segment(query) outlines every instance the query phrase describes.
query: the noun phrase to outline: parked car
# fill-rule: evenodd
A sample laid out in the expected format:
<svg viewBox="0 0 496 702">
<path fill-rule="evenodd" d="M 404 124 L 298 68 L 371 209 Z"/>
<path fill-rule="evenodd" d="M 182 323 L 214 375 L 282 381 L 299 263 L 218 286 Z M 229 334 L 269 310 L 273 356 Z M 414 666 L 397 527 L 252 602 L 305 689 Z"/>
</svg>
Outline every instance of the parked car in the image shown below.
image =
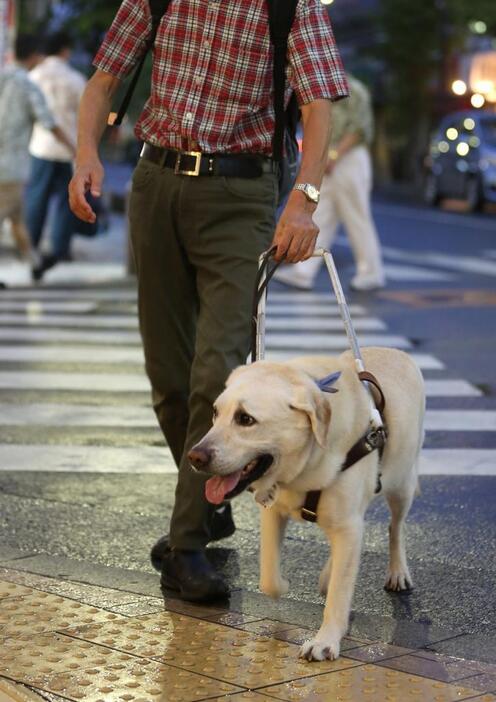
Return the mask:
<svg viewBox="0 0 496 702">
<path fill-rule="evenodd" d="M 488 111 L 468 110 L 451 114 L 444 118 L 431 140 L 430 151 L 425 160 L 424 198 L 428 204 L 437 205 L 442 198 L 466 199 L 472 212 L 478 209 L 487 201 L 496 203 L 496 114 Z"/>
</svg>

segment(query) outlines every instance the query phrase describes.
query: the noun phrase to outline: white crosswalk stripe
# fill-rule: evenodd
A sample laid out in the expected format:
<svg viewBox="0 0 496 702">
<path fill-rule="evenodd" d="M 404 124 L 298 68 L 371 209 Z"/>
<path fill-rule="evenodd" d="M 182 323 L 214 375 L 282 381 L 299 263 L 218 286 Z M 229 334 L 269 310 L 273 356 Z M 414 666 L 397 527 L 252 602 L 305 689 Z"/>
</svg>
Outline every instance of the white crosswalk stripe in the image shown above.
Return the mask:
<svg viewBox="0 0 496 702">
<path fill-rule="evenodd" d="M 175 473 L 176 469 L 168 449 L 156 444 L 160 435 L 150 401 L 150 386 L 143 369 L 144 360 L 135 310 L 137 293 L 130 287 L 96 288 L 45 288 L 38 290 L 5 290 L 0 301 L 0 392 L 0 471 L 15 471 L 139 473 Z M 391 333 L 382 320 L 368 315 L 365 307 L 354 305 L 349 308 L 361 345 L 393 346 L 408 350 L 424 372 L 428 403 L 426 422 L 427 440 L 419 468 L 425 475 L 496 475 L 496 448 L 473 448 L 476 437 L 496 431 L 496 412 L 476 405 L 482 395 L 481 390 L 462 378 L 447 377 L 444 363 L 432 355 L 413 351 L 410 339 Z M 349 348 L 337 305 L 330 292 L 297 292 L 270 290 L 267 319 L 266 358 L 276 361 L 298 355 L 339 353 Z M 92 429 L 106 429 L 115 440 L 115 446 L 83 445 Z M 149 442 L 142 435 L 136 445 L 118 445 L 122 429 L 151 432 Z M 20 430 L 29 427 L 38 431 L 33 443 L 19 443 Z M 65 434 L 62 438 L 39 443 L 44 429 Z M 421 274 L 429 269 L 410 270 L 398 265 L 398 276 Z M 464 447 L 459 435 L 473 438 Z M 469 408 L 458 405 L 465 399 L 472 403 Z M 435 399 L 438 404 L 430 408 L 429 402 Z M 77 428 L 87 432 L 78 437 Z M 430 280 L 429 275 L 417 279 Z"/>
<path fill-rule="evenodd" d="M 101 405 L 34 403 L 28 405 L 5 403 L 0 403 L 0 416 L 4 425 L 13 426 L 87 426 L 110 427 L 144 427 L 153 428 L 157 427 L 157 421 L 149 403 L 144 397 L 142 405 Z M 496 431 L 496 411 L 464 410 L 427 410 L 425 425 L 426 431 Z"/>
</svg>

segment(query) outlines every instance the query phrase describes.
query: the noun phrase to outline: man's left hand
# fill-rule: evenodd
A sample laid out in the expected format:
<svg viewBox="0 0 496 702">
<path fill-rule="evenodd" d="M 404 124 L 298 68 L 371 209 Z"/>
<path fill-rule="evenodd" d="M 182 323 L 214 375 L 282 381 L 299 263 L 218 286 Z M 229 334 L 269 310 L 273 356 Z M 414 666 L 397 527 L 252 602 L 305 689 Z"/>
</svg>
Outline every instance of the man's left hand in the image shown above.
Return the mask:
<svg viewBox="0 0 496 702">
<path fill-rule="evenodd" d="M 272 244 L 278 248 L 273 257 L 277 261 L 283 260 L 287 263 L 295 263 L 306 260 L 311 257 L 314 251 L 319 230 L 313 220 L 312 216 L 317 206 L 308 201 L 303 193 L 294 190 L 290 195 L 287 203 L 279 220 Z"/>
</svg>

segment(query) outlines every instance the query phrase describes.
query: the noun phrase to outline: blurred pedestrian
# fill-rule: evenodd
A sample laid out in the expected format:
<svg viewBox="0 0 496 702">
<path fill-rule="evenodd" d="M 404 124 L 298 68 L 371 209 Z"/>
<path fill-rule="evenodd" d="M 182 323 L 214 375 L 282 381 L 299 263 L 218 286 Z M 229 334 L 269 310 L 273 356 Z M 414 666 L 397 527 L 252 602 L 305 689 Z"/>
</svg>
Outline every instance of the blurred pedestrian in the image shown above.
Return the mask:
<svg viewBox="0 0 496 702">
<path fill-rule="evenodd" d="M 326 10 L 319 0 L 299 2 L 289 39 L 288 72 L 304 117 L 303 151 L 297 189 L 291 193 L 274 235 L 277 197 L 277 164 L 271 157 L 274 128 L 271 47 L 266 0 L 239 0 L 227 3 L 178 0 L 172 3 L 160 24 L 155 44 L 151 94 L 135 130 L 145 143 L 134 175 L 130 204 L 130 227 L 138 278 L 140 324 L 155 411 L 180 472 L 169 535 L 152 548 L 152 558 L 162 568 L 161 585 L 176 590 L 183 599 L 206 600 L 227 594 L 228 586 L 204 554 L 207 543 L 231 535 L 235 528 L 228 503 L 217 510 L 205 500 L 204 487 L 208 475 L 191 470 L 188 452 L 211 426 L 212 406 L 232 368 L 246 361 L 250 340 L 250 309 L 258 258 L 273 240 L 279 260 L 285 251 L 290 262 L 311 256 L 318 231 L 312 219 L 325 166 L 332 101 L 347 95 L 347 88 Z M 95 216 L 83 197 L 86 189 L 98 196 L 104 174 L 97 149 L 117 87 L 143 55 L 151 29 L 151 17 L 147 1 L 124 0 L 95 60 L 96 70 L 82 98 L 76 171 L 69 191 L 73 209 L 81 218 L 92 222 Z"/>
<path fill-rule="evenodd" d="M 12 233 L 20 254 L 34 266 L 38 260 L 32 248 L 29 235 L 24 222 L 23 205 L 24 188 L 30 172 L 30 160 L 28 148 L 34 124 L 40 124 L 57 141 L 66 145 L 70 143 L 64 132 L 58 127 L 42 93 L 30 79 L 28 72 L 42 60 L 38 38 L 33 35 L 19 34 L 15 42 L 14 53 L 15 61 L 1 70 L 0 75 L 0 225 L 5 220 L 10 220 Z"/>
<path fill-rule="evenodd" d="M 51 201 L 55 200 L 53 221 L 51 227 L 51 252 L 42 256 L 40 264 L 33 268 L 33 279 L 40 280 L 45 272 L 61 260 L 69 258 L 71 239 L 77 228 L 77 220 L 70 209 L 68 201 L 68 186 L 72 176 L 77 132 L 77 115 L 80 99 L 86 83 L 84 76 L 69 65 L 72 49 L 72 39 L 66 32 L 58 32 L 49 36 L 45 42 L 46 57 L 29 75 L 43 93 L 58 123 L 69 136 L 72 143 L 70 147 L 57 141 L 51 132 L 42 125 L 35 125 L 30 145 L 32 160 L 31 174 L 26 193 L 26 220 L 34 247 L 39 246 Z"/>
<path fill-rule="evenodd" d="M 356 268 L 356 272 L 350 283 L 351 288 L 360 291 L 369 291 L 381 288 L 386 285 L 379 240 L 371 212 L 370 199 L 372 184 L 372 167 L 369 147 L 372 141 L 374 128 L 372 107 L 368 90 L 359 80 L 348 75 L 351 94 L 349 98 L 338 103 L 333 111 L 333 126 L 326 170 L 321 189 L 321 198 L 314 219 L 320 231 L 316 246 L 328 249 L 332 247 L 339 224 L 343 224 L 351 246 Z M 297 265 L 280 267 L 273 278 L 283 283 L 301 289 L 312 289 L 322 262 L 322 257 L 316 257 Z"/>
</svg>

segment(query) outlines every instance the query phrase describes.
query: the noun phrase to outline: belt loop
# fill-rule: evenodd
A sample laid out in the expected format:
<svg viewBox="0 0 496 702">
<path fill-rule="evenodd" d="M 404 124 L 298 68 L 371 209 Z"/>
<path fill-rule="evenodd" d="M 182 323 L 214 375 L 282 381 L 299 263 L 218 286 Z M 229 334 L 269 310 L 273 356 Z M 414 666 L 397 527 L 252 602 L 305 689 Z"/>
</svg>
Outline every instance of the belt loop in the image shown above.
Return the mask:
<svg viewBox="0 0 496 702">
<path fill-rule="evenodd" d="M 161 169 L 165 168 L 165 163 L 170 150 L 167 149 L 163 149 L 163 152 L 159 161 L 159 165 Z"/>
</svg>

